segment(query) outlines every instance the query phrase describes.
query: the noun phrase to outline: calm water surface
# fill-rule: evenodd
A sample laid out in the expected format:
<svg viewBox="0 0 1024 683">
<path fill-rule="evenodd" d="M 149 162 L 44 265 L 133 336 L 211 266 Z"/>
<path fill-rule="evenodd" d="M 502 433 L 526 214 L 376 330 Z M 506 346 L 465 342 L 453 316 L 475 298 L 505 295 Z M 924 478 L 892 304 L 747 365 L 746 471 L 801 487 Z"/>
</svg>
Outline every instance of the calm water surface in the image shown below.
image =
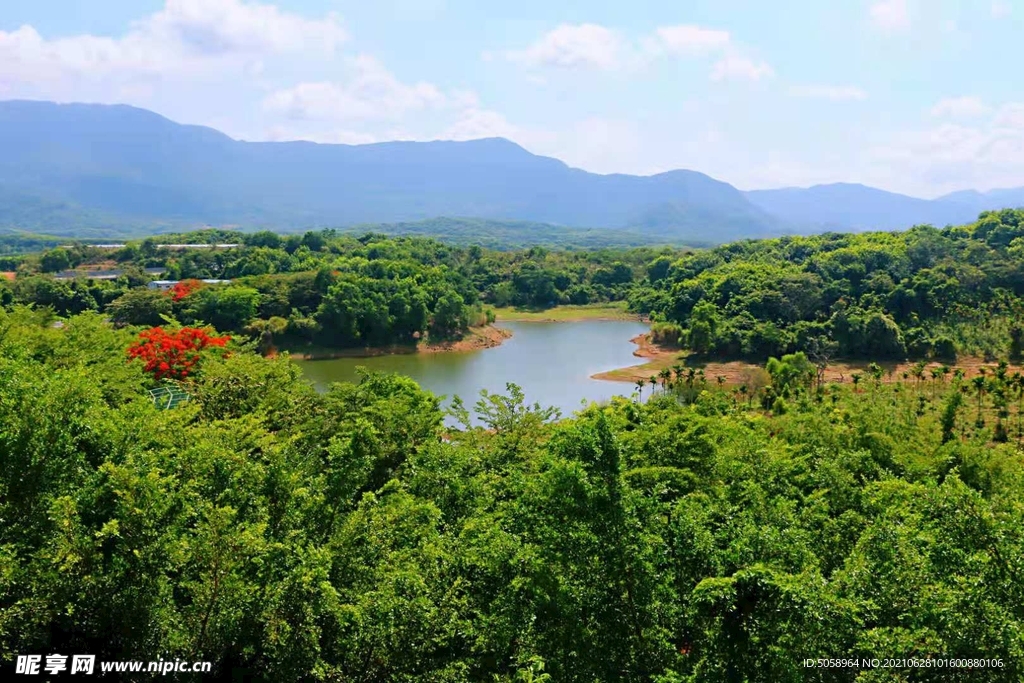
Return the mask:
<svg viewBox="0 0 1024 683">
<path fill-rule="evenodd" d="M 466 353 L 412 354 L 299 362 L 305 375 L 319 387 L 324 388 L 333 381 L 357 381 L 356 367 L 363 366 L 372 371 L 395 372 L 411 377 L 424 388 L 448 398 L 459 395 L 470 409 L 477 400 L 481 389 L 504 394 L 506 382 L 521 386 L 528 402 L 557 407 L 564 417 L 581 408 L 581 402 L 602 401 L 617 395 L 629 396 L 633 390 L 632 384 L 590 379 L 593 374 L 644 362 L 631 354 L 637 348 L 629 339 L 649 329 L 644 323 L 624 321 L 583 321 L 553 323 L 506 322 L 500 325 L 511 330 L 514 335 L 499 347 Z"/>
</svg>

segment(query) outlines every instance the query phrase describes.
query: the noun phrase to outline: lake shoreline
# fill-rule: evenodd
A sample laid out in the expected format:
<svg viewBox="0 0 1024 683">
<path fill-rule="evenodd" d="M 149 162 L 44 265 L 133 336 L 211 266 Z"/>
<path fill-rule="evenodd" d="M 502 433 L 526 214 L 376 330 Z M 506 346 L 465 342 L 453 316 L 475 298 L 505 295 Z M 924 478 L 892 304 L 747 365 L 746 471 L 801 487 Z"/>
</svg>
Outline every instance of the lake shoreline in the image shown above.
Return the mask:
<svg viewBox="0 0 1024 683">
<path fill-rule="evenodd" d="M 329 360 L 349 358 L 367 358 L 390 355 L 432 354 L 439 353 L 466 353 L 496 347 L 512 336 L 511 330 L 490 325 L 479 327 L 471 327 L 463 339 L 433 343 L 419 343 L 412 345 L 394 345 L 334 350 L 318 350 L 306 352 L 288 350 L 291 359 L 306 361 Z"/>
<path fill-rule="evenodd" d="M 643 333 L 629 340 L 638 347 L 633 353 L 635 357 L 647 359 L 645 363 L 620 368 L 592 375 L 591 379 L 627 383 L 656 377 L 661 370 L 672 367 L 682 362 L 683 351 L 658 345 L 651 340 L 650 333 Z M 703 370 L 708 381 L 723 377 L 725 386 L 735 386 L 750 383 L 754 374 L 764 372 L 763 365 L 742 360 L 713 360 L 708 362 L 701 362 L 692 366 Z M 854 375 L 868 376 L 871 360 L 835 359 L 825 370 L 824 381 L 830 383 L 847 383 L 852 381 Z M 981 375 L 981 367 L 993 372 L 998 363 L 975 357 L 964 357 L 954 361 L 948 361 L 949 367 L 963 370 L 967 377 Z M 903 374 L 912 372 L 916 363 L 910 359 L 897 362 L 878 362 L 884 371 L 882 382 L 904 381 Z M 948 364 L 937 360 L 927 360 L 925 370 L 929 370 Z M 1024 366 L 1009 365 L 1007 371 L 1024 371 Z"/>
<path fill-rule="evenodd" d="M 630 342 L 639 347 L 632 352 L 635 357 L 647 359 L 647 362 L 594 374 L 591 378 L 597 380 L 619 382 L 634 382 L 640 379 L 646 379 L 657 374 L 660 370 L 677 362 L 681 353 L 681 349 L 673 349 L 654 343 L 650 333 L 646 332 L 631 338 Z"/>
</svg>

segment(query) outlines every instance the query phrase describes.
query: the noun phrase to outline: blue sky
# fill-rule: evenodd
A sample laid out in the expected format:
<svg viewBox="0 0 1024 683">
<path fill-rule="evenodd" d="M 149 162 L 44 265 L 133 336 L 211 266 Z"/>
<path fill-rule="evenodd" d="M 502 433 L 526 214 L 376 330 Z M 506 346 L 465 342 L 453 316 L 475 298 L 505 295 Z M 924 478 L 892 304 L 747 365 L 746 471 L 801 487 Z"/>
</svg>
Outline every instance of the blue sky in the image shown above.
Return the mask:
<svg viewBox="0 0 1024 683">
<path fill-rule="evenodd" d="M 604 2 L 595 1 L 361 0 L 5 0 L 0 5 L 0 97 L 134 104 L 181 122 L 213 126 L 237 138 L 253 140 L 303 139 L 349 143 L 504 136 L 531 150 L 591 171 L 648 174 L 678 168 L 696 169 L 745 189 L 856 181 L 927 198 L 963 188 L 1024 186 L 1024 74 L 1022 70 L 1023 0 L 837 0 L 826 2 L 712 0 Z"/>
</svg>

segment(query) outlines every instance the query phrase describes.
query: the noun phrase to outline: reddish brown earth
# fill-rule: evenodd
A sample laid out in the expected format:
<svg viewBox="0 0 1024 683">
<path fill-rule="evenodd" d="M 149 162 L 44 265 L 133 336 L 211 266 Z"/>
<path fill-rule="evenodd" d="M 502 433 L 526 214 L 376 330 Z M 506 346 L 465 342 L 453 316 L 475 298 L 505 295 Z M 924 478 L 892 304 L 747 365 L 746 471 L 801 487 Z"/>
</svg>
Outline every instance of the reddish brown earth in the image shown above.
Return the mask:
<svg viewBox="0 0 1024 683">
<path fill-rule="evenodd" d="M 593 375 L 595 379 L 614 381 L 631 382 L 656 376 L 662 369 L 684 363 L 685 353 L 677 349 L 671 349 L 659 346 L 651 341 L 649 334 L 643 334 L 630 340 L 639 347 L 633 352 L 636 357 L 647 359 L 645 363 Z M 759 370 L 764 366 L 742 361 L 695 363 L 689 360 L 686 366 L 703 368 L 706 379 L 713 380 L 720 376 L 725 378 L 725 384 L 738 385 L 748 382 L 752 372 Z M 854 372 L 867 376 L 870 361 L 837 361 L 827 367 L 824 378 L 826 382 L 851 382 Z M 885 372 L 882 381 L 903 381 L 903 372 L 908 374 L 909 381 L 916 381 L 911 374 L 915 364 L 911 362 L 878 362 Z M 998 363 L 967 357 L 948 364 L 951 368 L 963 370 L 966 376 L 978 375 L 981 368 L 994 369 Z M 933 362 L 926 364 L 924 381 L 931 381 L 930 369 L 940 367 L 944 363 Z M 1021 366 L 1010 366 L 1009 372 L 1024 371 Z"/>
</svg>

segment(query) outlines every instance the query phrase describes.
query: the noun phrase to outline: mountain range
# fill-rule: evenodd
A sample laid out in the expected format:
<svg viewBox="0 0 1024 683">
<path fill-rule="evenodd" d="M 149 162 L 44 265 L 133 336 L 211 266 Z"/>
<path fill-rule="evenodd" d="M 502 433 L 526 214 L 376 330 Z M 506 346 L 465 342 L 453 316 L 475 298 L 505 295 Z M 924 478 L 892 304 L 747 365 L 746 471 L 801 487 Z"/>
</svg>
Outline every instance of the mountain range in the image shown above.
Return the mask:
<svg viewBox="0 0 1024 683">
<path fill-rule="evenodd" d="M 332 145 L 307 142 L 248 142 L 235 140 L 213 129 L 175 123 L 153 112 L 122 105 L 59 104 L 33 101 L 0 101 L 0 227 L 69 235 L 130 230 L 155 231 L 197 225 L 221 225 L 288 230 L 418 221 L 442 216 L 552 224 L 552 228 L 610 228 L 668 241 L 712 242 L 829 230 L 899 229 L 926 222 L 939 226 L 973 221 L 981 210 L 1024 205 L 1024 188 L 983 193 L 966 190 L 929 201 L 858 185 L 842 184 L 745 192 L 696 171 L 678 170 L 649 176 L 599 175 L 570 167 L 556 159 L 535 155 L 508 140 L 495 138 L 458 142 L 390 142 L 361 145 Z"/>
</svg>

